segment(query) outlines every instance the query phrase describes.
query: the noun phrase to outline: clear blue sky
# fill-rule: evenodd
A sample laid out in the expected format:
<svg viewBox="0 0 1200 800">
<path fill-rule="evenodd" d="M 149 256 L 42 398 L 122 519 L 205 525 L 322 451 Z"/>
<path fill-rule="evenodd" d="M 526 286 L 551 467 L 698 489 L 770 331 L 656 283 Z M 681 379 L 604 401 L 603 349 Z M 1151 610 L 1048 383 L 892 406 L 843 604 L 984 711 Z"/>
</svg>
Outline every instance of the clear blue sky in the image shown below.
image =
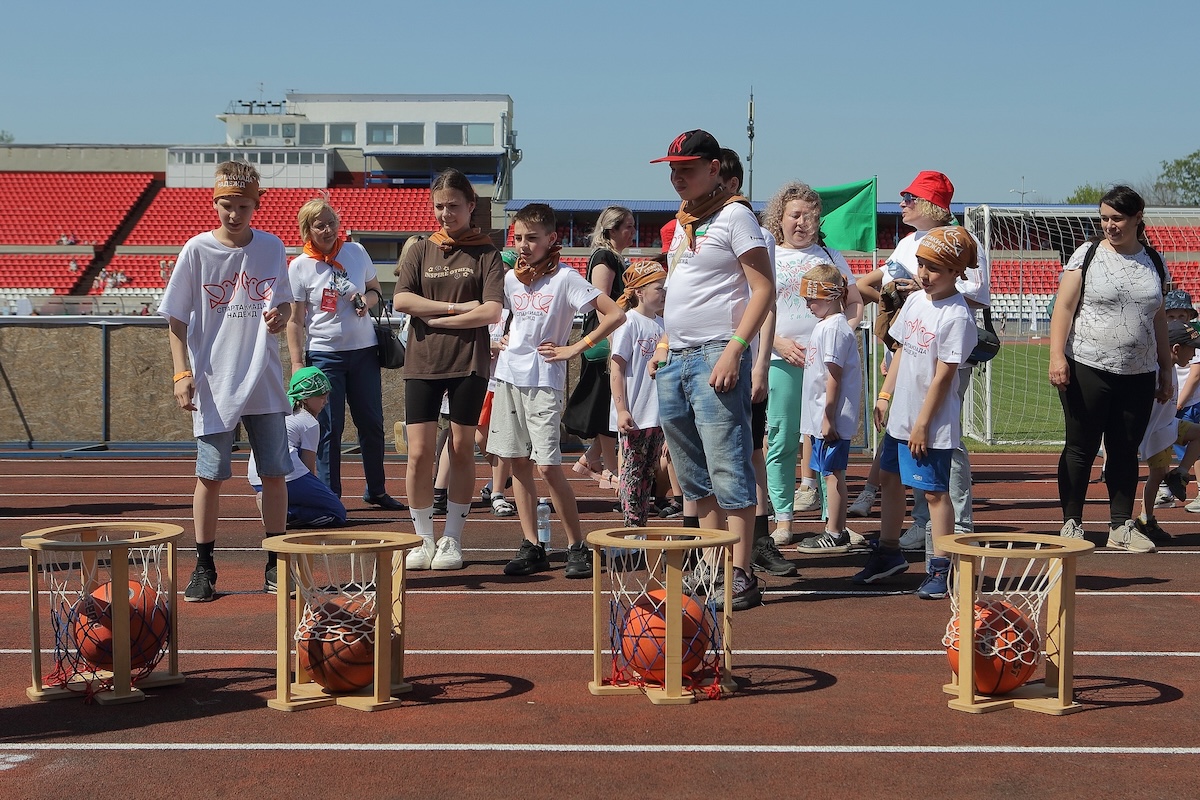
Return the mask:
<svg viewBox="0 0 1200 800">
<path fill-rule="evenodd" d="M 1193 1 L 1101 2 L 1011 0 L 1007 3 L 832 2 L 573 2 L 330 2 L 152 3 L 136 0 L 105 4 L 70 1 L 9 4 L 0 59 L 0 126 L 23 143 L 216 143 L 224 133 L 213 117 L 235 99 L 281 99 L 287 93 L 498 93 L 512 95 L 518 143 L 526 156 L 514 175 L 517 197 L 672 199 L 665 165 L 648 165 L 680 131 L 701 126 L 746 156 L 746 100 L 752 85 L 756 103 L 754 199 L 764 199 L 786 179 L 828 185 L 879 175 L 881 198 L 893 199 L 919 169 L 938 169 L 953 178 L 957 201 L 1015 202 L 1024 175 L 1028 202 L 1058 202 L 1082 182 L 1149 181 L 1163 162 L 1200 149 L 1199 8 Z"/>
</svg>

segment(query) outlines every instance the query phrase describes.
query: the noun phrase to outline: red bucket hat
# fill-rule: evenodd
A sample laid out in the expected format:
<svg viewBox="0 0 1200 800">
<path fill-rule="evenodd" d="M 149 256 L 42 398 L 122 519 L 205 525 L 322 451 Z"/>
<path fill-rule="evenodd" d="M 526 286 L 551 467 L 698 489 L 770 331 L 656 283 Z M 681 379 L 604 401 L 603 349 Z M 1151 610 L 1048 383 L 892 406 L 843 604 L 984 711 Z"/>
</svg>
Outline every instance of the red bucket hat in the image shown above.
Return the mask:
<svg viewBox="0 0 1200 800">
<path fill-rule="evenodd" d="M 942 173 L 934 171 L 921 171 L 908 187 L 899 194 L 908 193 L 926 200 L 943 209 L 949 211 L 954 191 L 953 185 L 947 176 Z"/>
</svg>

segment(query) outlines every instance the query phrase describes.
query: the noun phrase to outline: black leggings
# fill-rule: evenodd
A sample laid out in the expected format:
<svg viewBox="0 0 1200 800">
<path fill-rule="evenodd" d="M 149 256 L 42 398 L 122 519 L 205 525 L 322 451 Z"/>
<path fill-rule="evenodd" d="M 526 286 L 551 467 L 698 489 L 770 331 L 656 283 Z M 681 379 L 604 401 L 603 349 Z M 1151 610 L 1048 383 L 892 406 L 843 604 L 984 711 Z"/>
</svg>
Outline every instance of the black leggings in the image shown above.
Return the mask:
<svg viewBox="0 0 1200 800">
<path fill-rule="evenodd" d="M 1059 460 L 1058 482 L 1064 521 L 1071 519 L 1081 522 L 1091 471 L 1103 437 L 1107 458 L 1104 474 L 1109 497 L 1110 526 L 1117 526 L 1132 518 L 1139 474 L 1138 450 L 1153 407 L 1157 373 L 1122 375 L 1099 370 L 1068 359 L 1071 383 L 1060 394 L 1065 420 L 1065 445 Z"/>
</svg>

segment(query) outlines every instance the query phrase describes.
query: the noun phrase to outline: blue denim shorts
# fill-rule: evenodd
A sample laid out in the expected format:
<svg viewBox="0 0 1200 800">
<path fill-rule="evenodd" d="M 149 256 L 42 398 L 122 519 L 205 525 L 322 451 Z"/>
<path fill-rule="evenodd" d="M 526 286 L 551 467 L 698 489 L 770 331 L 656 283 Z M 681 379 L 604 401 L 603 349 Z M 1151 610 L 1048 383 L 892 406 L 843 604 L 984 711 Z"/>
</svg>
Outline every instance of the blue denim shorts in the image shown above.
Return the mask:
<svg viewBox="0 0 1200 800">
<path fill-rule="evenodd" d="M 261 477 L 283 477 L 291 473 L 292 465 L 288 448 L 285 421 L 285 414 L 281 413 L 243 416 L 241 422 L 246 432 Z M 197 451 L 196 476 L 205 480 L 223 481 L 232 477 L 231 459 L 234 431 L 202 435 L 197 438 Z"/>
<path fill-rule="evenodd" d="M 945 449 L 930 449 L 925 459 L 919 461 L 912 455 L 907 443 L 895 439 L 885 433 L 881 446 L 880 469 L 900 475 L 902 485 L 931 492 L 947 492 L 949 488 L 950 472 L 953 450 Z"/>
<path fill-rule="evenodd" d="M 812 443 L 812 453 L 809 464 L 810 468 L 822 475 L 827 476 L 839 471 L 843 472 L 847 469 L 849 457 L 850 441 L 845 439 L 839 439 L 831 443 L 818 437 L 809 435 Z"/>
<path fill-rule="evenodd" d="M 708 383 L 711 372 L 725 349 L 726 342 L 721 341 L 670 352 L 667 363 L 657 371 L 655 382 L 658 391 L 660 420 L 685 498 L 695 501 L 714 495 L 721 509 L 738 510 L 756 505 L 756 489 L 751 458 L 753 447 L 751 427 L 751 357 L 748 351 L 742 352 L 737 386 L 731 391 L 718 393 Z"/>
</svg>

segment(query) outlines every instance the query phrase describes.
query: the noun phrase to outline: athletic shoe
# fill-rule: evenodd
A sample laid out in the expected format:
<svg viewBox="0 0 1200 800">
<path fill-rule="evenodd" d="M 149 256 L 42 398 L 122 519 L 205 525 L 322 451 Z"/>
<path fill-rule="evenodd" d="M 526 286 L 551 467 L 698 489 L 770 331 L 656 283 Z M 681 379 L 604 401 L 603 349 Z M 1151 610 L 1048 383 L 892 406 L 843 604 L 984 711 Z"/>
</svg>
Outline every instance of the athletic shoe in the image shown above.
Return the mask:
<svg viewBox="0 0 1200 800">
<path fill-rule="evenodd" d="M 550 569 L 550 563 L 544 547 L 539 544 L 523 540 L 516 557 L 507 563 L 504 568 L 504 574 L 512 576 L 523 576 Z"/>
<path fill-rule="evenodd" d="M 485 484 L 480 493 L 481 501 L 486 504 L 490 502 L 490 498 L 492 494 L 492 485 L 490 481 Z"/>
<path fill-rule="evenodd" d="M 217 580 L 217 573 L 214 567 L 204 568 L 198 563 L 193 572 L 184 593 L 184 601 L 189 602 L 207 602 L 213 600 L 215 595 L 215 584 Z"/>
<path fill-rule="evenodd" d="M 708 561 L 700 560 L 692 569 L 690 573 L 683 578 L 683 590 L 686 595 L 706 594 L 708 589 L 713 570 Z M 718 577 L 723 576 L 723 572 L 719 572 Z"/>
<path fill-rule="evenodd" d="M 1157 545 L 1167 544 L 1171 542 L 1171 536 L 1165 532 L 1154 518 L 1147 519 L 1139 518 L 1133 522 L 1137 530 L 1152 542 Z"/>
<path fill-rule="evenodd" d="M 752 556 L 752 570 L 760 570 L 777 577 L 787 577 L 794 576 L 797 572 L 796 566 L 782 556 L 778 548 L 770 537 L 764 537 L 754 541 Z"/>
<path fill-rule="evenodd" d="M 927 575 L 917 591 L 917 596 L 922 599 L 944 599 L 949 591 L 947 586 L 950 563 L 948 558 L 935 556 L 930 558 Z"/>
<path fill-rule="evenodd" d="M 570 578 L 591 578 L 593 574 L 591 552 L 584 541 L 567 547 L 567 561 L 564 576 Z"/>
<path fill-rule="evenodd" d="M 849 548 L 848 552 L 865 552 L 869 550 L 870 540 L 866 537 L 849 528 L 845 528 L 844 531 L 849 537 Z"/>
<path fill-rule="evenodd" d="M 430 561 L 430 568 L 434 570 L 457 570 L 463 568 L 463 558 L 460 543 L 453 538 L 448 536 L 442 536 L 435 545 L 435 552 Z"/>
<path fill-rule="evenodd" d="M 770 537 L 777 547 L 784 547 L 790 544 L 793 539 L 793 535 L 790 530 L 777 529 L 769 535 Z"/>
<path fill-rule="evenodd" d="M 431 568 L 431 564 L 435 553 L 435 545 L 432 538 L 422 538 L 422 543 L 407 552 L 405 564 L 407 570 L 427 570 Z"/>
<path fill-rule="evenodd" d="M 400 511 L 407 510 L 407 506 L 396 500 L 386 493 L 375 495 L 364 493 L 363 497 L 363 501 L 368 504 L 377 506 L 385 510 L 394 511 Z"/>
<path fill-rule="evenodd" d="M 1200 496 L 1199 496 L 1191 502 L 1186 505 L 1185 508 L 1186 511 L 1194 513 L 1200 513 Z"/>
<path fill-rule="evenodd" d="M 1187 502 L 1187 487 L 1192 477 L 1176 469 L 1172 469 L 1164 476 L 1164 482 L 1171 494 L 1181 502 Z"/>
<path fill-rule="evenodd" d="M 849 531 L 843 530 L 840 534 L 827 531 L 820 535 L 805 538 L 796 546 L 796 550 L 801 553 L 812 554 L 839 554 L 849 552 L 851 545 Z"/>
<path fill-rule="evenodd" d="M 878 496 L 878 490 L 872 487 L 865 487 L 847 509 L 847 516 L 863 518 L 870 516 L 871 511 Z"/>
<path fill-rule="evenodd" d="M 796 491 L 794 495 L 794 506 L 793 511 L 797 513 L 814 511 L 821 509 L 821 502 L 819 493 L 815 487 L 801 486 Z"/>
<path fill-rule="evenodd" d="M 1157 551 L 1153 542 L 1138 530 L 1134 520 L 1128 520 L 1124 524 L 1111 528 L 1107 543 L 1107 547 L 1140 553 L 1152 553 Z"/>
<path fill-rule="evenodd" d="M 448 495 L 435 493 L 432 505 L 432 514 L 435 516 L 446 516 L 448 512 Z"/>
<path fill-rule="evenodd" d="M 734 569 L 732 610 L 737 611 L 742 611 L 762 604 L 763 592 L 758 580 L 752 574 L 748 575 L 739 568 Z"/>
<path fill-rule="evenodd" d="M 924 552 L 926 548 L 926 543 L 928 524 L 924 525 L 919 525 L 915 523 L 900 537 L 900 547 L 902 551 L 918 552 Z"/>
<path fill-rule="evenodd" d="M 900 550 L 885 550 L 876 543 L 871 546 L 865 567 L 851 579 L 854 584 L 869 584 L 905 572 L 909 566 Z"/>
<path fill-rule="evenodd" d="M 1078 521 L 1069 518 L 1063 525 L 1059 533 L 1061 537 L 1073 539 L 1085 539 L 1083 528 Z"/>
<path fill-rule="evenodd" d="M 493 513 L 496 517 L 509 517 L 514 516 L 517 512 L 516 506 L 502 494 L 492 493 L 490 501 Z"/>
<path fill-rule="evenodd" d="M 265 568 L 264 579 L 264 592 L 273 595 L 277 594 L 277 564 L 273 564 Z"/>
<path fill-rule="evenodd" d="M 1154 508 L 1166 508 L 1173 507 L 1175 503 L 1175 499 L 1171 490 L 1166 486 L 1160 486 L 1154 502 Z"/>
<path fill-rule="evenodd" d="M 659 507 L 659 516 L 664 519 L 677 518 L 683 515 L 683 508 L 682 504 L 673 498 L 669 498 L 663 505 Z"/>
</svg>

